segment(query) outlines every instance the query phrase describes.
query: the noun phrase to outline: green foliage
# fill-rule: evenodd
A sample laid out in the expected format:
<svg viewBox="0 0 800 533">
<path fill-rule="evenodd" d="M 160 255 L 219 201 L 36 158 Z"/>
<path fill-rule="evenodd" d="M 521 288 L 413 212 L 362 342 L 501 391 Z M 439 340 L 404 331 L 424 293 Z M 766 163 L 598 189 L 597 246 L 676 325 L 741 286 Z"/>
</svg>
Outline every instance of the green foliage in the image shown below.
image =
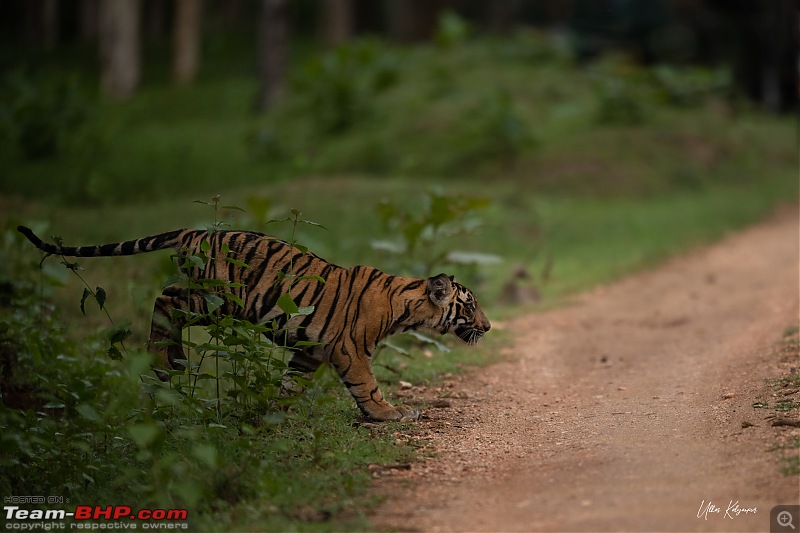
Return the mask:
<svg viewBox="0 0 800 533">
<path fill-rule="evenodd" d="M 407 451 L 397 448 L 390 434 L 370 436 L 356 427 L 352 400 L 344 393 L 337 377 L 324 366 L 313 376 L 291 375 L 286 368 L 285 319 L 259 326 L 215 312 L 232 296 L 233 284 L 211 279 L 172 279 L 205 296 L 206 309 L 186 312 L 191 323 L 210 323 L 205 328 L 190 328 L 182 343 L 187 354 L 186 371 L 175 371 L 166 385 L 149 373 L 150 355 L 129 351 L 112 358 L 106 343 L 116 346 L 131 334 L 129 326 L 120 320 L 107 331 L 78 341 L 69 338 L 54 306 L 45 299 L 43 282 L 51 289 L 56 280 L 39 273 L 31 249 L 9 230 L 1 241 L 0 349 L 2 353 L 0 429 L 0 488 L 9 494 L 69 494 L 70 498 L 104 502 L 125 500 L 136 506 L 189 506 L 193 523 L 206 525 L 230 522 L 281 530 L 299 522 L 326 521 L 343 513 L 359 517 L 370 463 L 407 459 Z M 107 314 L 109 297 L 100 289 L 92 291 L 87 286 L 80 303 L 87 314 L 94 310 L 85 303 L 92 299 Z M 192 265 L 212 261 L 210 246 L 202 245 L 199 254 L 177 258 Z M 209 234 L 220 229 L 219 210 L 238 208 L 222 205 L 218 196 L 205 203 L 216 213 Z M 280 298 L 286 314 L 310 314 L 314 308 L 298 308 L 287 294 Z M 291 244 L 299 224 L 318 226 L 291 209 Z M 64 261 L 61 265 L 77 275 L 78 265 Z M 300 394 L 286 393 L 288 385 L 306 390 Z M 294 277 L 290 270 L 283 279 L 293 283 L 304 277 Z M 239 261 L 223 249 L 226 260 Z"/>
<path fill-rule="evenodd" d="M 102 337 L 92 336 L 77 344 L 69 339 L 53 305 L 42 298 L 45 283 L 50 288 L 59 282 L 56 277 L 35 275 L 36 261 L 30 261 L 26 270 L 6 270 L 9 265 L 23 266 L 9 258 L 13 255 L 26 258 L 21 245 L 7 231 L 0 256 L 3 266 L 3 296 L 0 305 L 0 350 L 2 354 L 0 425 L 0 488 L 9 494 L 78 492 L 114 477 L 116 465 L 107 461 L 108 455 L 117 453 L 121 443 L 115 440 L 119 418 L 126 410 L 117 395 L 131 394 L 142 368 L 142 357 L 133 357 L 121 368 L 105 357 Z"/>
<path fill-rule="evenodd" d="M 498 161 L 507 164 L 512 163 L 527 150 L 535 146 L 535 141 L 525 120 L 515 108 L 510 94 L 502 89 L 483 99 L 463 116 L 454 143 L 461 155 L 456 157 L 453 163 L 454 170 L 467 171 L 472 167 L 486 161 Z"/>
<path fill-rule="evenodd" d="M 316 126 L 322 134 L 338 134 L 353 127 L 361 121 L 367 120 L 373 115 L 376 97 L 396 84 L 399 74 L 396 60 L 389 47 L 375 39 L 363 39 L 346 43 L 307 62 L 295 77 L 293 87 L 301 102 L 301 112 L 314 119 Z"/>
<path fill-rule="evenodd" d="M 652 83 L 655 94 L 655 98 L 669 105 L 680 107 L 695 108 L 713 98 L 723 98 L 732 93 L 733 88 L 729 73 L 721 69 L 714 70 L 706 68 L 678 68 L 667 65 L 657 65 L 651 69 Z"/>
<path fill-rule="evenodd" d="M 32 161 L 50 158 L 61 155 L 70 142 L 74 143 L 91 117 L 93 109 L 91 103 L 76 76 L 67 77 L 50 80 L 40 77 L 30 76 L 21 71 L 16 71 L 6 76 L 0 94 L 4 103 L 0 108 L 0 132 L 16 146 L 27 160 Z"/>
<path fill-rule="evenodd" d="M 477 213 L 488 207 L 491 202 L 485 198 L 450 195 L 440 192 L 428 191 L 424 198 L 421 212 L 414 213 L 401 207 L 389 200 L 382 201 L 377 208 L 378 215 L 385 232 L 398 236 L 393 241 L 372 241 L 373 248 L 386 252 L 392 256 L 392 271 L 403 272 L 420 277 L 430 276 L 448 265 L 458 264 L 476 266 L 479 262 L 480 254 L 467 255 L 452 252 L 447 242 L 455 237 L 472 234 L 481 226 Z M 486 255 L 483 259 L 492 262 L 500 259 Z"/>
<path fill-rule="evenodd" d="M 597 104 L 596 119 L 598 123 L 609 125 L 639 125 L 645 121 L 646 114 L 641 95 L 637 90 L 636 86 L 623 80 L 609 78 L 605 78 L 597 85 Z"/>
<path fill-rule="evenodd" d="M 447 10 L 440 15 L 437 29 L 435 33 L 435 40 L 439 46 L 446 48 L 450 48 L 463 45 L 472 32 L 470 24 L 463 18 L 453 11 Z"/>
<path fill-rule="evenodd" d="M 334 51 L 299 53 L 290 74 L 293 84 L 282 106 L 256 117 L 248 106 L 256 83 L 247 77 L 217 77 L 191 87 L 147 86 L 128 103 L 91 102 L 97 112 L 91 128 L 97 138 L 79 144 L 90 150 L 64 150 L 58 159 L 39 159 L 35 165 L 18 156 L 13 143 L 0 144 L 0 159 L 9 178 L 2 181 L 2 191 L 92 205 L 149 199 L 191 188 L 205 193 L 217 191 L 221 179 L 231 186 L 275 185 L 292 177 L 348 175 L 399 176 L 424 180 L 522 183 L 534 185 L 540 192 L 638 195 L 662 192 L 676 186 L 701 190 L 711 182 L 726 182 L 732 173 L 756 175 L 762 167 L 757 156 L 766 150 L 788 160 L 795 151 L 786 125 L 775 119 L 767 120 L 752 109 L 736 107 L 726 72 L 674 66 L 643 67 L 612 56 L 582 66 L 571 61 L 566 40 L 524 30 L 501 39 L 472 35 L 464 21 L 445 14 L 439 28 L 439 42 L 403 48 L 377 39 L 356 40 Z M 711 145 L 711 163 L 694 166 L 680 137 L 698 136 Z M 632 140 L 626 134 L 632 127 L 648 131 Z M 69 130 L 68 139 L 86 137 Z"/>
</svg>

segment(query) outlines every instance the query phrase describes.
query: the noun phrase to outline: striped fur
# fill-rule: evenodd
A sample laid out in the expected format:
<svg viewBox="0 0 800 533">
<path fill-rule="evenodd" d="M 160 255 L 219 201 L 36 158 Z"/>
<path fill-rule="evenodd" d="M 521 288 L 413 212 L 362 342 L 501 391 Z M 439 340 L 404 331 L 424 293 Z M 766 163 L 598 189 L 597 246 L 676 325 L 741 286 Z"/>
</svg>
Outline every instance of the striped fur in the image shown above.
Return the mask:
<svg viewBox="0 0 800 533">
<path fill-rule="evenodd" d="M 363 413 L 371 419 L 382 420 L 417 417 L 418 413 L 404 406 L 393 406 L 384 399 L 371 368 L 371 357 L 380 341 L 388 336 L 402 331 L 423 330 L 454 334 L 467 344 L 475 344 L 491 326 L 471 291 L 444 274 L 425 279 L 391 276 L 367 265 L 343 268 L 277 239 L 256 232 L 232 231 L 178 230 L 125 242 L 93 246 L 69 247 L 45 243 L 28 228 L 20 226 L 19 230 L 36 246 L 48 254 L 81 257 L 129 255 L 173 248 L 180 255 L 200 254 L 201 243 L 207 240 L 210 246 L 207 256 L 211 258 L 202 270 L 195 267 L 182 269 L 194 279 L 218 279 L 241 285 L 229 290 L 244 302 L 243 308 L 228 299 L 218 312 L 262 324 L 276 319 L 288 328 L 290 345 L 297 341 L 314 341 L 321 345 L 296 350 L 289 365 L 294 369 L 309 372 L 328 361 L 334 367 Z M 181 314 L 173 315 L 175 309 L 207 312 L 206 301 L 201 292 L 170 286 L 156 299 L 148 348 L 160 356 L 162 369 L 181 369 L 185 357 L 181 345 L 181 332 L 187 321 Z M 316 308 L 311 315 L 288 318 L 275 303 L 287 291 L 299 306 Z M 291 273 L 297 276 L 318 276 L 326 282 L 307 278 L 291 283 L 290 278 L 280 278 L 278 272 Z M 247 267 L 226 261 L 223 251 L 226 245 L 232 258 L 245 263 Z M 155 369 L 160 378 L 167 381 L 168 375 Z"/>
</svg>

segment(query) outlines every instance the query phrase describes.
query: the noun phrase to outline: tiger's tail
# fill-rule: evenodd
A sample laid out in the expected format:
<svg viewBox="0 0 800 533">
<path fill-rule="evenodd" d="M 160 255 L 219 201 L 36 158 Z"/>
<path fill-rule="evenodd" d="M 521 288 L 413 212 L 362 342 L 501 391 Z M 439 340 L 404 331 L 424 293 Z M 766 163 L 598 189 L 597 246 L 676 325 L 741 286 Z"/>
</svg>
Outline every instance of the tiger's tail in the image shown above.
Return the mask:
<svg viewBox="0 0 800 533">
<path fill-rule="evenodd" d="M 41 240 L 30 228 L 18 225 L 17 230 L 21 233 L 39 249 L 49 254 L 76 257 L 95 257 L 132 255 L 170 248 L 175 248 L 180 244 L 181 238 L 187 230 L 177 230 L 156 235 L 123 242 L 99 245 L 71 247 L 48 243 Z"/>
</svg>

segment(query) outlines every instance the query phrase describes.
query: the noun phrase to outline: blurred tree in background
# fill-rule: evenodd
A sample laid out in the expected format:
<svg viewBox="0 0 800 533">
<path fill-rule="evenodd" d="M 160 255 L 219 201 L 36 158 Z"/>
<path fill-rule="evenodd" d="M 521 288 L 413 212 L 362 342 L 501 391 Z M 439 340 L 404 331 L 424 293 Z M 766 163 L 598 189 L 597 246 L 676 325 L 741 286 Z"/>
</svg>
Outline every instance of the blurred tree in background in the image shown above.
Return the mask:
<svg viewBox="0 0 800 533">
<path fill-rule="evenodd" d="M 522 26 L 533 26 L 570 35 L 577 58 L 589 58 L 610 50 L 622 50 L 643 63 L 688 63 L 709 66 L 730 65 L 739 91 L 775 112 L 792 110 L 797 99 L 798 2 L 791 0 L 496 0 L 488 3 L 475 0 L 189 0 L 0 0 L 0 44 L 3 48 L 0 69 L 8 71 L 23 49 L 27 57 L 35 50 L 45 51 L 78 46 L 82 54 L 87 54 L 85 43 L 96 43 L 100 52 L 96 67 L 103 92 L 124 100 L 136 91 L 142 75 L 142 48 L 163 43 L 172 43 L 172 79 L 177 83 L 189 83 L 196 77 L 209 36 L 222 33 L 251 36 L 252 74 L 260 79 L 261 88 L 256 108 L 264 109 L 273 105 L 286 90 L 286 73 L 293 56 L 290 43 L 317 41 L 330 49 L 358 36 L 379 35 L 401 43 L 432 39 L 441 13 L 447 10 L 459 14 L 478 30 L 502 35 Z"/>
</svg>

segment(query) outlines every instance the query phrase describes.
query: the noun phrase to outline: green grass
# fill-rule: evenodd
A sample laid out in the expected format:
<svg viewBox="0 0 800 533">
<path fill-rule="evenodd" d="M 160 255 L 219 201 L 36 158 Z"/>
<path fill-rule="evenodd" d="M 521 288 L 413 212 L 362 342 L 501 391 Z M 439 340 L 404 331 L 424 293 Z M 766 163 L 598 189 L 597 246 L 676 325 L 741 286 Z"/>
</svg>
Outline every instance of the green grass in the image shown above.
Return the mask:
<svg viewBox="0 0 800 533">
<path fill-rule="evenodd" d="M 442 241 L 442 248 L 496 254 L 503 262 L 475 270 L 458 265 L 441 266 L 472 286 L 491 320 L 502 321 L 526 311 L 497 301 L 499 293 L 518 264 L 527 267 L 542 295 L 541 308 L 563 303 L 571 295 L 653 265 L 763 219 L 779 204 L 797 202 L 795 126 L 789 119 L 767 116 L 710 89 L 677 106 L 651 72 L 611 59 L 581 69 L 537 36 L 519 36 L 512 40 L 467 43 L 444 50 L 429 46 L 404 49 L 367 43 L 376 60 L 360 60 L 358 69 L 300 74 L 285 106 L 259 118 L 250 112 L 256 85 L 237 67 L 193 87 L 175 88 L 151 83 L 128 103 L 93 102 L 94 117 L 57 158 L 29 163 L 12 143 L 0 143 L 0 217 L 2 264 L 0 282 L 38 279 L 39 254 L 13 230 L 20 222 L 72 244 L 111 242 L 211 222 L 212 212 L 191 202 L 222 193 L 222 203 L 244 206 L 251 213 L 223 212 L 229 224 L 287 236 L 288 227 L 263 225 L 263 218 L 284 217 L 292 207 L 328 229 L 303 228 L 297 239 L 321 256 L 342 265 L 369 264 L 399 275 L 406 266 L 396 256 L 372 248 L 371 241 L 397 237 L 383 229 L 376 208 L 383 198 L 418 212 L 428 190 L 488 198 L 489 207 L 477 213 L 481 225 L 468 235 Z M 72 496 L 165 506 L 195 500 L 194 522 L 198 529 L 313 530 L 370 529 L 365 514 L 371 503 L 368 464 L 412 461 L 414 451 L 395 442 L 391 423 L 380 429 L 360 427 L 354 404 L 339 383 L 333 383 L 311 417 L 290 417 L 282 424 L 250 427 L 231 420 L 226 429 L 199 424 L 184 415 L 156 421 L 166 433 L 160 461 L 150 444 L 139 448 L 131 440 L 123 407 L 101 419 L 121 433 L 99 424 L 88 445 L 103 447 L 103 436 L 114 435 L 123 443 L 116 456 L 97 451 L 95 483 L 82 482 L 70 489 Z M 51 344 L 94 367 L 52 365 L 64 375 L 44 375 L 60 391 L 80 386 L 82 372 L 93 385 L 83 402 L 101 407 L 114 391 L 126 391 L 120 404 L 147 413 L 132 355 L 127 364 L 104 360 L 101 331 L 109 327 L 106 317 L 92 308 L 85 318 L 78 311 L 83 285 L 51 259 L 44 275 L 59 278 L 60 287 L 45 285 L 47 299 L 54 301 L 58 333 Z M 89 285 L 105 287 L 113 319 L 131 321 L 130 351 L 145 347 L 153 301 L 169 273 L 169 252 L 125 258 L 81 260 Z M 441 373 L 479 367 L 495 360 L 513 334 L 494 330 L 478 349 L 467 349 L 447 340 L 448 353 L 412 348 L 412 359 L 386 350 L 375 360 L 380 382 L 434 383 Z M 343 81 L 351 105 L 339 111 L 352 123 L 332 133 L 321 130 L 318 117 L 336 103 L 319 107 L 332 81 Z M 30 344 L 36 344 L 35 312 L 20 321 Z M 394 81 L 381 88 L 369 85 L 388 70 Z M 113 473 L 124 465 L 126 474 L 115 483 Z M 623 83 L 609 98 L 607 84 Z M 264 215 L 250 206 L 268 206 Z"/>
</svg>

